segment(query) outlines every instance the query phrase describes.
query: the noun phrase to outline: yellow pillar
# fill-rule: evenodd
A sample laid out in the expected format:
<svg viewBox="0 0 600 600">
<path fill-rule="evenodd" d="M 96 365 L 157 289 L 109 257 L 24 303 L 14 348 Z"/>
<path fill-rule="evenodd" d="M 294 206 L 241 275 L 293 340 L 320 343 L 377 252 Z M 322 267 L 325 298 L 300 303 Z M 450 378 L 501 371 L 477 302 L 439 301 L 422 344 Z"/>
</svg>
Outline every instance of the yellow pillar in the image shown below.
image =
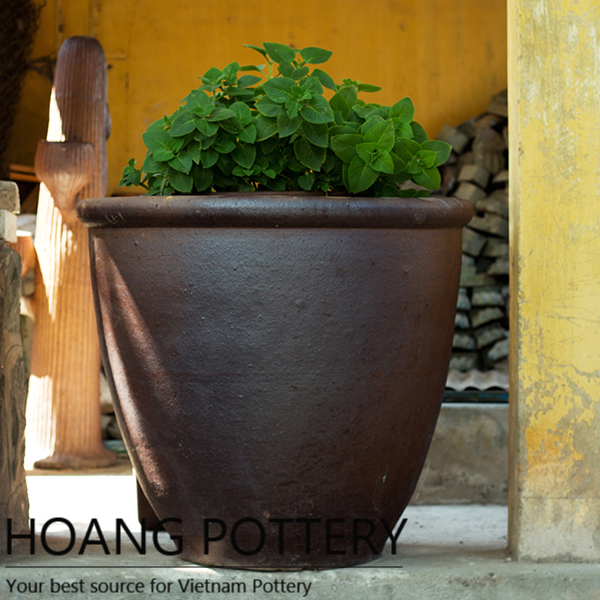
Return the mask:
<svg viewBox="0 0 600 600">
<path fill-rule="evenodd" d="M 600 561 L 600 3 L 596 0 L 508 0 L 508 30 L 511 240 L 511 464 L 509 514 L 510 549 L 518 558 Z"/>
</svg>

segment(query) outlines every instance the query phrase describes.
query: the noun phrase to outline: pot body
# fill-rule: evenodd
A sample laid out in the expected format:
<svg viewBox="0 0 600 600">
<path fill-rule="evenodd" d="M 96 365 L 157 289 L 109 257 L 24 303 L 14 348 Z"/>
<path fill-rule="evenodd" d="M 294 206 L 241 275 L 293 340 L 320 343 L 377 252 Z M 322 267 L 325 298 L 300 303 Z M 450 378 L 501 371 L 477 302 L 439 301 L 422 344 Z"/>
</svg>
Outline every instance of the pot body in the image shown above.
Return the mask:
<svg viewBox="0 0 600 600">
<path fill-rule="evenodd" d="M 362 563 L 377 556 L 414 491 L 436 423 L 448 370 L 461 262 L 461 227 L 470 219 L 472 208 L 458 199 L 420 200 L 302 198 L 281 196 L 241 198 L 227 195 L 190 198 L 141 198 L 85 200 L 77 207 L 80 218 L 89 226 L 92 275 L 103 358 L 125 441 L 143 489 L 159 517 L 181 520 L 165 524 L 171 535 L 183 535 L 183 558 L 205 565 L 256 568 L 326 568 Z"/>
</svg>

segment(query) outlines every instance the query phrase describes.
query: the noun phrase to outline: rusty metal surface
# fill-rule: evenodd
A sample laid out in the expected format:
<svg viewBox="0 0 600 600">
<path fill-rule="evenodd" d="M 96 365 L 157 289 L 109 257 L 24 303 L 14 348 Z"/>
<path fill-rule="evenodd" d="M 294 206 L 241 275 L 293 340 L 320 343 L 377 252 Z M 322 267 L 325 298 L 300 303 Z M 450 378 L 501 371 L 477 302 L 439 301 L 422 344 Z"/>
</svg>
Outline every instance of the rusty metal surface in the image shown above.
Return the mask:
<svg viewBox="0 0 600 600">
<path fill-rule="evenodd" d="M 401 228 L 402 217 L 392 215 L 389 227 L 323 226 L 323 198 L 314 205 L 313 227 L 263 227 L 238 226 L 217 227 L 219 199 L 211 198 L 207 214 L 197 218 L 210 226 L 159 227 L 163 207 L 150 227 L 140 227 L 133 214 L 109 216 L 110 200 L 85 201 L 79 215 L 105 226 L 90 228 L 93 277 L 103 356 L 127 446 L 145 492 L 159 517 L 181 518 L 181 527 L 166 525 L 171 534 L 184 533 L 184 558 L 201 564 L 258 568 L 305 568 L 343 566 L 371 560 L 382 548 L 387 535 L 380 519 L 393 526 L 408 503 L 422 468 L 439 412 L 449 363 L 460 268 L 461 226 L 470 214 L 465 202 L 427 200 L 433 212 L 447 211 L 450 228 L 415 228 L 406 202 L 396 204 L 410 228 Z M 204 552 L 205 519 L 221 519 L 228 527 L 227 535 Z M 132 203 L 142 207 L 140 221 L 148 223 L 151 204 L 166 205 L 175 200 L 144 198 Z M 338 205 L 340 223 L 358 218 L 351 198 Z M 255 197 L 246 210 L 251 215 L 269 211 L 270 198 Z M 369 531 L 368 519 L 376 526 L 371 538 L 353 543 L 354 525 L 362 535 Z M 265 532 L 264 548 L 252 555 L 261 542 L 258 524 L 246 521 L 232 530 L 243 519 L 256 519 Z M 311 525 L 311 553 L 307 553 L 307 524 L 296 519 L 321 519 Z M 237 222 L 244 223 L 244 206 L 239 202 Z M 220 527 L 212 526 L 208 533 L 215 538 Z M 272 522 L 268 519 L 289 519 L 293 522 Z M 276 200 L 293 204 L 294 198 Z"/>
</svg>

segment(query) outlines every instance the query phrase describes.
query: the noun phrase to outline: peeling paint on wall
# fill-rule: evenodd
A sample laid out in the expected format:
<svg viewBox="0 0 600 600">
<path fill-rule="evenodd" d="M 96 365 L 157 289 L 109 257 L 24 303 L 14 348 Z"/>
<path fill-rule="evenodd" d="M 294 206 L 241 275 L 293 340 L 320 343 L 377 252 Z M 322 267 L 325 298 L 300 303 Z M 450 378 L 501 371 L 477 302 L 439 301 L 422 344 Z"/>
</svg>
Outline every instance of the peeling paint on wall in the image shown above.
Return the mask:
<svg viewBox="0 0 600 600">
<path fill-rule="evenodd" d="M 513 269 L 511 276 L 512 292 L 518 299 L 512 318 L 515 339 L 513 345 L 512 399 L 515 433 L 512 439 L 512 458 L 515 475 L 511 492 L 511 540 L 516 553 L 533 558 L 556 558 L 560 552 L 579 559 L 600 558 L 600 259 L 600 52 L 597 33 L 600 28 L 600 4 L 595 0 L 509 0 L 509 13 L 512 17 L 509 86 L 517 86 L 518 94 L 511 94 L 511 202 Z"/>
</svg>

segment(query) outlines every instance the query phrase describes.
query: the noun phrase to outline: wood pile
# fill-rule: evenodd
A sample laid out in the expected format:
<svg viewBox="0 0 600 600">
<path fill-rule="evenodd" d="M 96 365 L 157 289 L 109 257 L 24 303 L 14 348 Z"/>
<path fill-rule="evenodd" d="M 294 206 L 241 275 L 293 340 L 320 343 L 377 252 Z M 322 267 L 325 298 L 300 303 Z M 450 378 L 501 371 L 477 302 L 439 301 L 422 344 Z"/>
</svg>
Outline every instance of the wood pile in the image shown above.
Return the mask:
<svg viewBox="0 0 600 600">
<path fill-rule="evenodd" d="M 453 151 L 448 163 L 442 167 L 442 186 L 438 192 L 442 195 L 471 200 L 476 210 L 475 216 L 463 234 L 463 246 L 461 284 L 458 301 L 452 359 L 449 367 L 460 371 L 496 369 L 505 370 L 508 354 L 508 293 L 509 258 L 508 235 L 508 143 L 507 98 L 506 91 L 492 97 L 485 113 L 470 119 L 456 127 L 445 125 L 437 137 L 451 144 Z"/>
</svg>

